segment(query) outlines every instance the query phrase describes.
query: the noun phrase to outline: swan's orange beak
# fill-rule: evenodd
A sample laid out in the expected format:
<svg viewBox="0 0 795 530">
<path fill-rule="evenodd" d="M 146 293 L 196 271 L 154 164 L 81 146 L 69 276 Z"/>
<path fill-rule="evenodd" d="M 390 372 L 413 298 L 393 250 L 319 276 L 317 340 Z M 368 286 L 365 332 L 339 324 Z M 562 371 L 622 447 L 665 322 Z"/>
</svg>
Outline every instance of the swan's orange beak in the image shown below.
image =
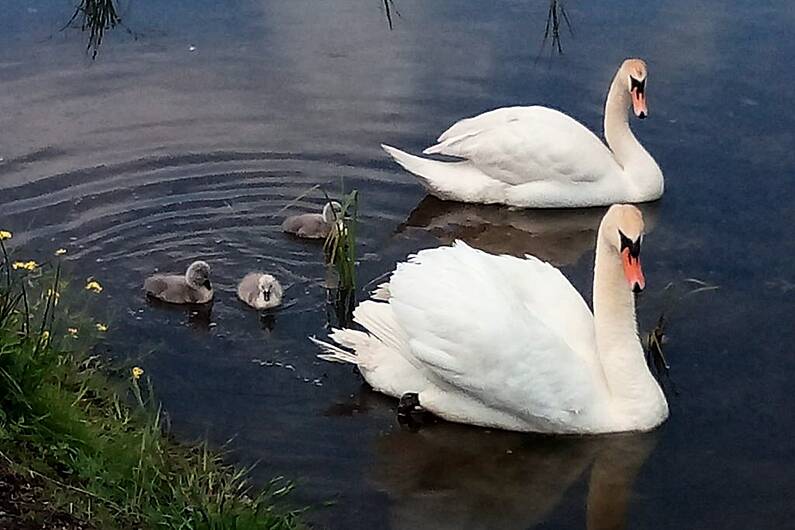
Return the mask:
<svg viewBox="0 0 795 530">
<path fill-rule="evenodd" d="M 643 274 L 639 257 L 633 257 L 630 253 L 630 249 L 626 248 L 621 253 L 622 262 L 625 275 L 633 292 L 638 293 L 642 291 L 645 287 L 645 279 Z"/>
<path fill-rule="evenodd" d="M 638 118 L 643 119 L 648 116 L 648 113 L 646 100 L 645 93 L 637 88 L 633 88 L 631 92 L 632 101 L 634 113 Z"/>
</svg>

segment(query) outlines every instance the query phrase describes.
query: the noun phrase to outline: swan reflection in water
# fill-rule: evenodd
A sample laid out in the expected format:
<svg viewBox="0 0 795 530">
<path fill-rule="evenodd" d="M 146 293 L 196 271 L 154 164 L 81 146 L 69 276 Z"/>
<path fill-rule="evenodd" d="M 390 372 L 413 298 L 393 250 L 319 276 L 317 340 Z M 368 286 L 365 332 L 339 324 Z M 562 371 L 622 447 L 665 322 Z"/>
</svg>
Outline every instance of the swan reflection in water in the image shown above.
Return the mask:
<svg viewBox="0 0 795 530">
<path fill-rule="evenodd" d="M 417 430 L 396 429 L 376 437 L 373 442 L 373 461 L 368 479 L 375 488 L 389 497 L 390 529 L 431 528 L 441 530 L 529 529 L 548 521 L 565 497 L 571 502 L 569 491 L 580 480 L 587 482 L 587 497 L 583 500 L 587 530 L 620 530 L 632 527 L 627 518 L 636 477 L 656 445 L 658 431 L 595 436 L 553 436 L 489 430 L 432 419 Z M 364 386 L 352 398 L 336 404 L 325 411 L 328 416 L 350 416 L 365 414 L 385 419 L 394 417 L 395 401 Z"/>
<path fill-rule="evenodd" d="M 396 430 L 376 440 L 372 482 L 389 496 L 391 504 L 390 527 L 397 529 L 431 528 L 438 529 L 490 529 L 531 528 L 549 519 L 570 488 L 583 476 L 587 482 L 586 518 L 588 530 L 615 530 L 632 527 L 626 519 L 636 476 L 655 445 L 656 433 L 610 435 L 595 437 L 558 437 L 491 431 L 439 422 L 415 432 Z"/>
<path fill-rule="evenodd" d="M 420 228 L 430 233 L 446 245 L 459 238 L 471 246 L 491 253 L 518 256 L 530 254 L 558 266 L 573 264 L 586 254 L 591 254 L 594 250 L 598 228 L 607 208 L 559 209 L 537 209 L 531 210 L 513 209 L 497 205 L 485 205 L 461 203 L 441 200 L 429 195 L 425 197 L 398 229 L 402 231 L 413 228 Z M 654 203 L 638 205 L 643 214 L 647 233 L 652 231 L 656 223 L 658 206 Z"/>
</svg>

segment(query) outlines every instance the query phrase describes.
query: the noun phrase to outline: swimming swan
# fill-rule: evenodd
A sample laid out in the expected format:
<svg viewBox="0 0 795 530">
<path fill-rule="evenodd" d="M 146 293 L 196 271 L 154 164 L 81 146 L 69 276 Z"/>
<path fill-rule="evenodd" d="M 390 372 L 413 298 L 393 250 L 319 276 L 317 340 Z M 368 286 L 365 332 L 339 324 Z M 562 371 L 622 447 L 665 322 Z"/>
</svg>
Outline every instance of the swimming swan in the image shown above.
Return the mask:
<svg viewBox="0 0 795 530">
<path fill-rule="evenodd" d="M 613 205 L 605 215 L 598 229 L 594 270 L 594 313 L 559 270 L 533 257 L 520 258 L 488 254 L 461 243 L 422 251 L 397 267 L 386 287 L 381 286 L 375 299 L 362 302 L 354 312 L 354 320 L 366 330 L 337 329 L 329 336 L 337 345 L 311 339 L 323 349 L 322 359 L 356 364 L 367 382 L 377 391 L 412 402 L 449 421 L 517 431 L 584 434 L 650 430 L 668 418 L 668 407 L 664 394 L 647 367 L 636 324 L 634 294 L 646 285 L 638 257 L 644 228 L 641 211 L 630 205 Z"/>
<path fill-rule="evenodd" d="M 542 208 L 604 206 L 620 202 L 644 202 L 658 199 L 663 194 L 664 184 L 662 172 L 656 162 L 636 139 L 628 125 L 627 109 L 631 104 L 637 117 L 643 119 L 648 115 L 646 100 L 647 66 L 641 59 L 628 59 L 622 63 L 611 84 L 604 109 L 604 132 L 608 147 L 595 135 L 579 122 L 556 110 L 540 106 L 500 108 L 456 123 L 440 136 L 437 144 L 426 149 L 423 154 L 439 154 L 462 158 L 462 161 L 446 162 L 419 157 L 382 144 L 383 149 L 400 165 L 417 176 L 430 193 L 443 199 L 475 203 L 495 203 L 527 208 Z"/>
<path fill-rule="evenodd" d="M 272 275 L 257 272 L 253 272 L 246 275 L 240 282 L 237 288 L 237 293 L 239 298 L 248 305 L 256 309 L 267 309 L 279 306 L 282 302 L 283 292 L 282 286 Z"/>
<path fill-rule="evenodd" d="M 326 237 L 337 220 L 337 214 L 342 211 L 342 207 L 340 203 L 335 200 L 325 204 L 321 213 L 308 213 L 291 216 L 285 219 L 281 226 L 283 231 L 297 236 L 303 238 L 317 239 Z"/>
<path fill-rule="evenodd" d="M 205 261 L 195 261 L 188 268 L 184 275 L 174 275 L 156 274 L 147 278 L 144 283 L 144 289 L 147 295 L 166 302 L 178 304 L 202 304 L 211 301 L 214 294 L 210 278 L 210 267 Z"/>
</svg>

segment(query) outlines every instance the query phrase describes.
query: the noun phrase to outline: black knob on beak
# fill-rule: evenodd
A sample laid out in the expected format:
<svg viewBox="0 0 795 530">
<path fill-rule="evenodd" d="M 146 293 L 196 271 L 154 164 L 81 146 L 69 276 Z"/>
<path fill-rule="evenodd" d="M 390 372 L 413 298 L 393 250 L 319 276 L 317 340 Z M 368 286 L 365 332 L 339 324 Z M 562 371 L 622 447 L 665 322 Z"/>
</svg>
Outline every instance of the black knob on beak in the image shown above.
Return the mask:
<svg viewBox="0 0 795 530">
<path fill-rule="evenodd" d="M 635 294 L 641 293 L 643 290 L 643 288 L 637 283 L 636 282 L 633 286 L 633 289 L 632 289 Z"/>
<path fill-rule="evenodd" d="M 638 118 L 641 119 L 645 119 L 647 115 L 646 112 L 641 111 L 638 115 Z"/>
</svg>

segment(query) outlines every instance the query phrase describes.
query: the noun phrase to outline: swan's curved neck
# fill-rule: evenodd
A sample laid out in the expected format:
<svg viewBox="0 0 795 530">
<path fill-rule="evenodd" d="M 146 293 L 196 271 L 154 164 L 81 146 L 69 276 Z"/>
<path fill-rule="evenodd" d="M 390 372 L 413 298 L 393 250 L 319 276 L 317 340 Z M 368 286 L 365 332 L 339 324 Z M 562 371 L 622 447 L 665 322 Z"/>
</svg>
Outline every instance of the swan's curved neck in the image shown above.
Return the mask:
<svg viewBox="0 0 795 530">
<path fill-rule="evenodd" d="M 653 407 L 664 397 L 659 386 L 647 367 L 643 350 L 638 336 L 634 296 L 629 287 L 625 278 L 620 258 L 603 236 L 600 226 L 596 252 L 593 299 L 597 350 L 612 398 L 622 407 L 631 409 Z"/>
<path fill-rule="evenodd" d="M 626 170 L 628 165 L 637 162 L 644 161 L 650 156 L 638 141 L 630 129 L 628 121 L 628 109 L 631 103 L 627 85 L 627 81 L 619 70 L 614 78 L 610 87 L 605 105 L 604 118 L 604 132 L 605 138 L 617 161 Z"/>
</svg>

